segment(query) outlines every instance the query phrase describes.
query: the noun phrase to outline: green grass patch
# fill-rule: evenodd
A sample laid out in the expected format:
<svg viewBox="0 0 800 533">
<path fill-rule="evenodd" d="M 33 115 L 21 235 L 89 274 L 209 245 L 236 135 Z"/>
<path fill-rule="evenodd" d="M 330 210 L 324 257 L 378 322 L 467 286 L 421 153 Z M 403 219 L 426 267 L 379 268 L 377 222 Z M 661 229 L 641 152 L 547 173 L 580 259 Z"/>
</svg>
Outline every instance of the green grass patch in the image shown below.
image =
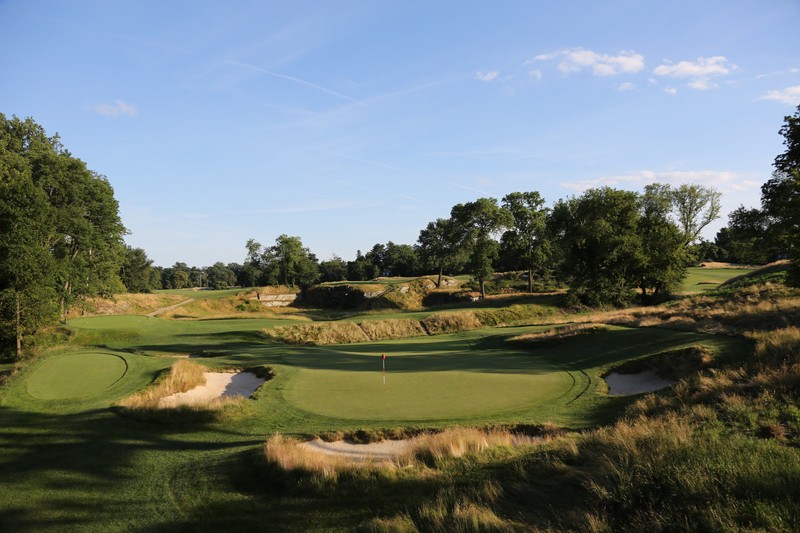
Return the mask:
<svg viewBox="0 0 800 533">
<path fill-rule="evenodd" d="M 26 380 L 27 392 L 36 398 L 46 400 L 60 400 L 92 397 L 97 396 L 123 378 L 127 370 L 127 361 L 119 355 L 105 352 L 94 351 L 88 352 L 72 353 L 50 358 L 42 365 Z"/>
<path fill-rule="evenodd" d="M 717 268 L 689 267 L 688 274 L 681 287 L 678 291 L 685 294 L 695 294 L 716 288 L 730 279 L 748 273 L 754 269 L 748 268 Z"/>
</svg>

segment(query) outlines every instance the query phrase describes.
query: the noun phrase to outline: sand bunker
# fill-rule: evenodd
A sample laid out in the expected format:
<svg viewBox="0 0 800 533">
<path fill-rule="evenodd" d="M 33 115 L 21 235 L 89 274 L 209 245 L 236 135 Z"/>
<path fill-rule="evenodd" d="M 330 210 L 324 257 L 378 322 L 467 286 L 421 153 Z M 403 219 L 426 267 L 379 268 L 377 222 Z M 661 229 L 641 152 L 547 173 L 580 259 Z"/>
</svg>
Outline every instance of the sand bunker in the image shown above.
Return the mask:
<svg viewBox="0 0 800 533">
<path fill-rule="evenodd" d="M 628 374 L 610 373 L 604 378 L 609 387 L 609 396 L 619 396 L 648 393 L 671 386 L 674 382 L 658 376 L 654 370 L 648 370 L 633 374 Z"/>
<path fill-rule="evenodd" d="M 326 442 L 318 438 L 314 440 L 301 443 L 297 446 L 306 450 L 327 455 L 342 457 L 355 462 L 364 462 L 369 461 L 378 463 L 383 462 L 389 462 L 401 456 L 417 444 L 419 437 L 410 439 L 387 440 L 365 444 L 358 444 L 346 441 Z M 535 444 L 541 441 L 541 438 L 524 435 L 513 435 L 510 444 L 515 447 Z"/>
<path fill-rule="evenodd" d="M 304 442 L 298 445 L 302 448 L 319 453 L 345 457 L 354 461 L 390 461 L 404 453 L 410 445 L 411 441 L 407 439 L 399 440 L 388 440 L 364 444 L 358 444 L 345 441 L 327 442 L 320 439 L 314 439 L 316 440 Z"/>
<path fill-rule="evenodd" d="M 203 374 L 206 379 L 206 384 L 182 393 L 178 393 L 162 398 L 159 403 L 159 407 L 174 407 L 182 405 L 192 405 L 203 404 L 216 399 L 239 397 L 249 398 L 266 380 L 248 372 L 237 373 L 207 372 Z"/>
</svg>

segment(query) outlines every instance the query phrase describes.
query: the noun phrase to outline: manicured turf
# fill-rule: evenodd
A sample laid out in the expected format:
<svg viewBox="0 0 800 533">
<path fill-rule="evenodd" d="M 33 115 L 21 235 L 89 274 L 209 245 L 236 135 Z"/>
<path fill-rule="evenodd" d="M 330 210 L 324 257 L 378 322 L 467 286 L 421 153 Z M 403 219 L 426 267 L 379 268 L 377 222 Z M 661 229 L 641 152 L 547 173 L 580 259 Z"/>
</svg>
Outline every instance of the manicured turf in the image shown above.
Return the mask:
<svg viewBox="0 0 800 533">
<path fill-rule="evenodd" d="M 127 363 L 124 358 L 110 353 L 94 351 L 68 354 L 56 357 L 50 358 L 29 377 L 26 382 L 28 393 L 35 398 L 47 400 L 59 400 L 92 397 L 101 393 L 123 378 L 127 370 Z"/>
<path fill-rule="evenodd" d="M 754 269 L 742 268 L 713 268 L 693 267 L 688 269 L 688 277 L 684 280 L 680 292 L 688 294 L 693 294 L 698 293 L 715 288 L 729 279 L 752 271 Z"/>
<path fill-rule="evenodd" d="M 387 372 L 383 374 L 380 353 L 366 353 L 365 349 L 339 347 L 329 353 L 289 356 L 284 359 L 285 364 L 301 367 L 291 386 L 284 394 L 285 398 L 300 409 L 325 416 L 341 418 L 387 420 L 421 420 L 486 416 L 549 403 L 570 392 L 574 385 L 573 380 L 565 370 L 548 361 L 531 357 L 528 353 L 511 349 L 499 351 L 475 350 L 469 338 L 454 339 L 448 337 L 396 343 L 386 360 Z"/>
<path fill-rule="evenodd" d="M 171 321 L 155 318 L 117 316 L 86 318 L 68 322 L 75 333 L 68 347 L 39 359 L 11 378 L 0 391 L 0 527 L 10 531 L 64 531 L 331 530 L 348 531 L 380 512 L 393 514 L 436 494 L 436 480 L 414 485 L 395 503 L 390 494 L 376 493 L 373 501 L 359 493 L 358 500 L 350 500 L 346 481 L 333 499 L 296 493 L 260 472 L 256 458 L 266 436 L 277 432 L 296 434 L 392 427 L 440 427 L 453 424 L 542 423 L 549 421 L 575 428 L 610 422 L 633 400 L 607 397 L 600 374 L 620 362 L 684 346 L 706 344 L 722 355 L 741 355 L 749 345 L 736 339 L 653 328 L 617 328 L 547 346 L 523 347 L 508 343 L 509 336 L 540 330 L 543 326 L 499 328 L 432 337 L 328 347 L 286 346 L 264 342 L 257 331 L 286 321 L 244 320 Z M 198 353 L 214 356 L 197 361 L 212 367 L 270 365 L 278 376 L 263 386 L 256 400 L 248 401 L 240 416 L 220 421 L 180 425 L 140 421 L 121 415 L 112 407 L 118 400 L 149 385 L 176 360 L 167 356 Z M 387 353 L 387 384 L 384 390 L 379 358 Z M 125 359 L 128 370 L 116 383 L 117 362 Z M 84 385 L 79 394 L 67 376 Z"/>
</svg>

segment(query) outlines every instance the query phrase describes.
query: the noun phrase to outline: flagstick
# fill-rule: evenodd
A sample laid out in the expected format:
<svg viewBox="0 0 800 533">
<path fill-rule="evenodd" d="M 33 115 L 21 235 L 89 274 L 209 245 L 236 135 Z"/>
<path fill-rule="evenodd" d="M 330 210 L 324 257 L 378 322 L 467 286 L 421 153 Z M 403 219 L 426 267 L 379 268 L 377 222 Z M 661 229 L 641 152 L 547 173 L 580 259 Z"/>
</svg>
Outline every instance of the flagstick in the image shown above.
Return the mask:
<svg viewBox="0 0 800 533">
<path fill-rule="evenodd" d="M 382 362 L 383 378 L 383 382 L 384 388 L 386 385 L 386 379 L 385 360 L 385 355 L 383 355 L 382 358 Z"/>
</svg>

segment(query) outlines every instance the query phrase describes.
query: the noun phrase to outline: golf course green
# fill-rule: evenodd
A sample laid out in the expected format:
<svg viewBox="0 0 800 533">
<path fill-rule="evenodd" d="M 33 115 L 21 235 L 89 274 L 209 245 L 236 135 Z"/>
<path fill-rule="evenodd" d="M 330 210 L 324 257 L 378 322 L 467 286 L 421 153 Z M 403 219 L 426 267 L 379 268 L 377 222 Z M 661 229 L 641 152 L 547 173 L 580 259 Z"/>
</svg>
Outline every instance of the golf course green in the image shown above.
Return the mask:
<svg viewBox="0 0 800 533">
<path fill-rule="evenodd" d="M 96 396 L 113 385 L 124 377 L 128 367 L 126 360 L 121 356 L 111 353 L 95 351 L 79 352 L 50 358 L 30 376 L 26 383 L 28 393 L 35 398 L 45 400 L 61 400 L 92 397 Z"/>
</svg>

